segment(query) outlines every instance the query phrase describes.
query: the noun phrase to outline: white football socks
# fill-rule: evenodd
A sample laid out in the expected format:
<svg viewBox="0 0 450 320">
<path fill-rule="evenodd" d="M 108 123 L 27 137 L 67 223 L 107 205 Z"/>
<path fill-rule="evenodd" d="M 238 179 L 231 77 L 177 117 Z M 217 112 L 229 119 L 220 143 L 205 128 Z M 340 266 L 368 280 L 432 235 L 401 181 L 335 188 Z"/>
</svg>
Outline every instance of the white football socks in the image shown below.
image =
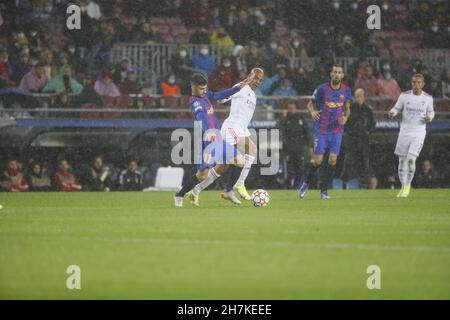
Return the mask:
<svg viewBox="0 0 450 320">
<path fill-rule="evenodd" d="M 248 175 L 252 165 L 255 159 L 256 158 L 250 155 L 246 154 L 244 156 L 245 161 L 244 166 L 241 172 L 240 176 L 235 185 L 235 187 L 239 187 L 243 185 L 244 185 L 246 179 Z"/>
<path fill-rule="evenodd" d="M 195 195 L 199 195 L 202 190 L 203 190 L 213 183 L 216 179 L 220 177 L 220 173 L 219 175 L 213 168 L 211 169 L 210 169 L 205 180 L 204 180 L 198 184 L 193 188 L 193 194 Z"/>
<path fill-rule="evenodd" d="M 398 174 L 401 185 L 402 188 L 406 186 L 407 174 L 407 169 L 408 171 L 407 164 L 406 156 L 399 156 L 399 159 Z"/>
<path fill-rule="evenodd" d="M 408 155 L 406 159 L 407 167 L 406 183 L 406 187 L 410 187 L 415 174 L 416 168 L 416 157 L 409 155 Z"/>
</svg>

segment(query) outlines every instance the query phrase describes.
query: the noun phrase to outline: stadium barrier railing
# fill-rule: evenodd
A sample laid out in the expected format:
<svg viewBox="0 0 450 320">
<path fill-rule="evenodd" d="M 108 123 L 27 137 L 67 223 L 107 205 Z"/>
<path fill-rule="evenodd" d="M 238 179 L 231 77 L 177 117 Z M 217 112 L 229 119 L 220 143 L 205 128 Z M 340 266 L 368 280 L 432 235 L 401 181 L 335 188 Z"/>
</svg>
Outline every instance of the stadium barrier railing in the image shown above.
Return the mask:
<svg viewBox="0 0 450 320">
<path fill-rule="evenodd" d="M 138 79 L 141 83 L 148 84 L 153 84 L 162 76 L 168 73 L 170 69 L 170 62 L 172 58 L 177 52 L 180 45 L 176 44 L 153 44 L 131 43 L 118 43 L 113 48 L 111 52 L 111 58 L 112 62 L 117 63 L 123 58 L 130 59 L 131 64 L 136 70 Z M 217 66 L 224 56 L 232 54 L 234 46 L 210 45 L 209 52 Z M 295 68 L 301 67 L 312 68 L 320 62 L 321 58 L 317 57 L 302 58 L 293 56 L 290 60 L 290 67 Z M 358 57 L 334 57 L 335 61 L 343 66 L 346 73 L 360 58 Z M 182 46 L 187 49 L 187 57 L 192 58 L 195 52 L 199 51 L 200 45 L 187 44 Z M 380 57 L 367 57 L 368 61 L 379 70 L 380 61 Z"/>
<path fill-rule="evenodd" d="M 102 97 L 102 105 L 97 105 L 93 103 L 85 103 L 78 105 L 71 104 L 63 106 L 56 100 L 57 94 L 31 94 L 39 106 L 28 108 L 18 105 L 12 108 L 5 108 L 0 105 L 0 117 L 27 118 L 70 118 L 93 119 L 135 119 L 140 118 L 193 119 L 189 105 L 189 96 L 171 96 L 135 94 L 121 96 L 116 98 L 108 97 Z M 311 96 L 284 97 L 276 96 L 262 96 L 258 97 L 254 120 L 273 120 L 282 116 L 288 103 L 292 102 L 296 104 L 299 113 L 308 114 L 306 106 Z M 372 106 L 376 120 L 386 120 L 388 110 L 392 108 L 397 100 L 387 97 L 367 97 L 366 103 Z M 436 120 L 450 121 L 450 99 L 434 99 Z M 221 104 L 214 102 L 214 107 L 217 117 L 222 120 L 229 114 L 229 104 Z"/>
</svg>

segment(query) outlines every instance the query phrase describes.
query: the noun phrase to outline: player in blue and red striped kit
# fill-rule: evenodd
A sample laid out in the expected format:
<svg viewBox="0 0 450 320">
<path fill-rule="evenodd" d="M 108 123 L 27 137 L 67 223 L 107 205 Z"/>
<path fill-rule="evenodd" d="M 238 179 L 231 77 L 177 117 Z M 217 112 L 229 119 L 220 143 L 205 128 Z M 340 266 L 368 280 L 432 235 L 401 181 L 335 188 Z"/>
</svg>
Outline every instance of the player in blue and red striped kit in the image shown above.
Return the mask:
<svg viewBox="0 0 450 320">
<path fill-rule="evenodd" d="M 249 78 L 230 88 L 220 92 L 212 92 L 207 90 L 207 79 L 201 74 L 197 73 L 192 76 L 191 81 L 191 89 L 192 95 L 189 101 L 192 112 L 194 116 L 194 121 L 201 125 L 202 135 L 203 135 L 201 153 L 197 156 L 201 157 L 201 163 L 197 165 L 197 173 L 184 183 L 180 191 L 175 194 L 174 201 L 175 206 L 180 207 L 183 205 L 183 196 L 188 195 L 193 205 L 198 205 L 198 194 L 191 191 L 194 187 L 198 188 L 202 188 L 202 182 L 207 185 L 225 172 L 228 164 L 240 165 L 244 162 L 237 150 L 235 146 L 228 145 L 222 138 L 220 132 L 220 124 L 216 116 L 210 99 L 217 100 L 222 100 L 227 99 L 240 90 L 252 80 Z"/>
<path fill-rule="evenodd" d="M 330 76 L 332 81 L 319 85 L 315 90 L 307 107 L 314 121 L 314 151 L 313 162 L 310 167 L 308 174 L 305 180 L 301 185 L 299 189 L 299 197 L 304 198 L 308 189 L 309 184 L 318 168 L 321 167 L 322 175 L 320 188 L 321 190 L 321 199 L 329 199 L 328 188 L 332 181 L 338 155 L 340 151 L 345 124 L 350 114 L 350 107 L 351 91 L 349 87 L 342 83 L 344 72 L 342 66 L 334 64 Z M 329 150 L 328 165 L 322 165 L 324 154 Z M 318 107 L 320 110 L 315 110 L 314 106 Z"/>
</svg>

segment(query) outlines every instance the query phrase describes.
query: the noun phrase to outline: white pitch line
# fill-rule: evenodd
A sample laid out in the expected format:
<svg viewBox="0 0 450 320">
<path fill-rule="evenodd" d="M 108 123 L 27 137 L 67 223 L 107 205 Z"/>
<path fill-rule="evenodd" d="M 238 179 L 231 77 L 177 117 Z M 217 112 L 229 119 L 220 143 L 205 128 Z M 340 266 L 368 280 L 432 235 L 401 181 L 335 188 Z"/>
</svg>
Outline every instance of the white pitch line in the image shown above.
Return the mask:
<svg viewBox="0 0 450 320">
<path fill-rule="evenodd" d="M 70 240 L 93 241 L 91 242 L 102 241 L 126 243 L 156 243 L 160 244 L 213 245 L 251 246 L 281 247 L 290 248 L 315 248 L 319 249 L 368 250 L 401 251 L 414 251 L 437 252 L 446 252 L 450 253 L 450 247 L 443 247 L 416 245 L 411 246 L 399 245 L 384 245 L 374 244 L 352 243 L 307 243 L 283 241 L 267 241 L 245 240 L 214 240 L 192 239 L 168 239 L 146 238 L 125 238 L 89 237 L 64 236 L 62 237 L 58 237 L 58 240 Z M 39 238 L 45 238 L 45 236 L 26 236 L 21 239 L 28 238 L 34 239 Z"/>
</svg>

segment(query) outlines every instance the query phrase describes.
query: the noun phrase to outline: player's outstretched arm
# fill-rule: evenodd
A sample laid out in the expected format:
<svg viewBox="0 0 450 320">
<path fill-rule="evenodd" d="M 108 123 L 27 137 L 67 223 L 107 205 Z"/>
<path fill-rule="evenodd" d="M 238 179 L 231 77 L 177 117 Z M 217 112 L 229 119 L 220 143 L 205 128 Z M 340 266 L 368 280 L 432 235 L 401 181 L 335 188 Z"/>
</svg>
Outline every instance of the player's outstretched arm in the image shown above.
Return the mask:
<svg viewBox="0 0 450 320">
<path fill-rule="evenodd" d="M 252 76 L 249 76 L 244 80 L 240 82 L 236 85 L 228 89 L 221 91 L 217 92 L 213 92 L 209 91 L 207 93 L 208 98 L 213 99 L 218 101 L 223 100 L 229 99 L 230 97 L 241 90 L 241 89 L 252 81 Z"/>
<path fill-rule="evenodd" d="M 229 98 L 233 95 L 240 91 L 241 88 L 237 86 L 234 86 L 234 87 L 217 92 L 208 91 L 207 93 L 207 97 L 210 99 L 216 100 L 217 101 L 221 100 L 225 100 Z"/>
</svg>

